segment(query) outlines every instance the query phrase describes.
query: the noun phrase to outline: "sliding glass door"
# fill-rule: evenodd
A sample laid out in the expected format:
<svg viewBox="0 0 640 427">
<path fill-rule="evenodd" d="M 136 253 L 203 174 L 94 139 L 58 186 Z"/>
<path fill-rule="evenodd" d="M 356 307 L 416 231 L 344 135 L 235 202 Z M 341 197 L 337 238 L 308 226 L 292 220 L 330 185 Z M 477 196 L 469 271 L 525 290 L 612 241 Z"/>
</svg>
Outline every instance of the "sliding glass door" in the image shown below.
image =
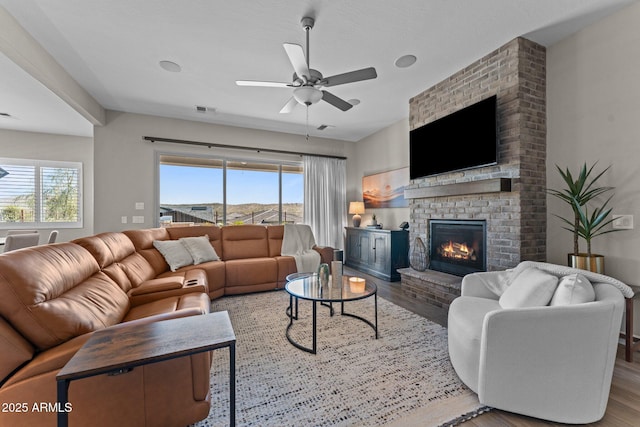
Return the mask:
<svg viewBox="0 0 640 427">
<path fill-rule="evenodd" d="M 161 155 L 159 162 L 159 189 L 160 199 L 159 210 L 161 221 L 184 223 L 203 223 L 223 225 L 236 224 L 273 224 L 302 222 L 303 210 L 303 170 L 300 164 L 202 158 L 168 155 Z"/>
</svg>

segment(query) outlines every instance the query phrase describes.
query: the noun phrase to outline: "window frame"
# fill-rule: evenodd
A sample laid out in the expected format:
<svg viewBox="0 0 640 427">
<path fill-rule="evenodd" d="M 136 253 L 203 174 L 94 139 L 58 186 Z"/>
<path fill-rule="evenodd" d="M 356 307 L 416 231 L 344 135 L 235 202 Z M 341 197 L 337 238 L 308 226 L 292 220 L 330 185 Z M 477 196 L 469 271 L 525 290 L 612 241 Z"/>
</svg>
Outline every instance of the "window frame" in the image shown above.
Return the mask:
<svg viewBox="0 0 640 427">
<path fill-rule="evenodd" d="M 83 178 L 83 163 L 72 161 L 58 161 L 35 159 L 28 159 L 4 157 L 0 157 L 0 164 L 34 167 L 34 192 L 35 196 L 34 211 L 34 217 L 35 221 L 29 222 L 6 222 L 0 221 L 0 230 L 17 229 L 47 229 L 60 228 L 67 229 L 84 227 L 84 217 L 83 207 L 84 203 Z M 44 201 L 42 179 L 43 179 L 42 170 L 45 168 L 60 168 L 75 169 L 77 172 L 77 187 L 78 191 L 77 204 L 78 220 L 73 222 L 51 222 L 43 221 L 43 213 Z"/>
<path fill-rule="evenodd" d="M 176 152 L 156 151 L 155 162 L 155 201 L 154 226 L 160 226 L 160 206 L 161 202 L 160 197 L 161 186 L 160 179 L 160 168 L 163 157 L 169 157 L 199 159 L 203 161 L 222 161 L 223 181 L 222 183 L 223 187 L 222 191 L 223 195 L 222 203 L 223 207 L 222 223 L 227 225 L 227 187 L 228 183 L 227 168 L 227 163 L 244 163 L 253 164 L 278 165 L 278 187 L 279 223 L 283 223 L 283 196 L 282 191 L 283 179 L 282 174 L 287 172 L 282 169 L 287 166 L 299 167 L 304 175 L 303 163 L 302 160 L 291 160 L 279 158 L 268 157 L 262 158 L 250 157 L 228 156 L 216 153 L 217 154 L 207 155 L 194 153 Z M 304 195 L 301 203 L 304 208 Z"/>
</svg>

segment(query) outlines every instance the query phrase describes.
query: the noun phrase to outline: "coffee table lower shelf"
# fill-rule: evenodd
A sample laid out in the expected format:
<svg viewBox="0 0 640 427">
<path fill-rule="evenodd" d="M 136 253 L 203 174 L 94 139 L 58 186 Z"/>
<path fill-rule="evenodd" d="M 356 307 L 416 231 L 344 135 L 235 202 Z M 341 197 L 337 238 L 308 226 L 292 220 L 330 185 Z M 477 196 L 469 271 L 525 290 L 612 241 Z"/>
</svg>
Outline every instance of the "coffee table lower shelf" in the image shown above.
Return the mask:
<svg viewBox="0 0 640 427">
<path fill-rule="evenodd" d="M 136 367 L 223 348 L 229 348 L 230 385 L 229 389 L 230 409 L 230 425 L 235 426 L 235 347 L 236 339 L 227 311 L 205 314 L 143 324 L 121 325 L 97 331 L 57 374 L 57 400 L 60 408 L 65 408 L 68 401 L 68 390 L 70 381 L 103 374 L 126 372 Z M 61 410 L 58 414 L 58 427 L 68 426 L 68 413 Z"/>
</svg>

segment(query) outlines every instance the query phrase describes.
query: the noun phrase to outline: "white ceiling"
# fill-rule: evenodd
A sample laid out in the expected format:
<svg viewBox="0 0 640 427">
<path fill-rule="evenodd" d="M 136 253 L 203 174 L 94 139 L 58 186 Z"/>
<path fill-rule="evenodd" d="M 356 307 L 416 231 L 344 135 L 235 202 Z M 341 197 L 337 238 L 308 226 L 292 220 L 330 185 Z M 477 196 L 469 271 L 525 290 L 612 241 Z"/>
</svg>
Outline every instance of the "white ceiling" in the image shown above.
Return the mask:
<svg viewBox="0 0 640 427">
<path fill-rule="evenodd" d="M 408 116 L 409 99 L 519 35 L 547 46 L 633 1 L 629 0 L 431 0 L 351 0 L 347 1 L 311 0 L 0 0 L 0 4 L 51 54 L 68 73 L 106 109 L 301 134 L 307 133 L 305 108 L 300 106 L 287 116 L 278 112 L 291 96 L 291 88 L 238 87 L 234 80 L 290 81 L 293 71 L 282 45 L 283 41 L 305 45 L 305 35 L 299 20 L 306 15 L 317 20 L 310 34 L 310 65 L 327 76 L 371 66 L 377 69 L 378 79 L 326 88 L 344 100 L 358 99 L 362 102 L 345 113 L 324 102 L 310 106 L 308 113 L 310 135 L 354 142 Z M 9 113 L 12 118 L 0 118 L 0 128 L 90 136 L 93 128 L 83 117 L 0 53 L 0 113 Z M 413 67 L 401 69 L 394 66 L 395 59 L 409 53 L 419 58 Z M 181 64 L 181 73 L 166 72 L 158 64 L 163 59 Z M 216 109 L 203 114 L 195 112 L 195 105 Z M 331 125 L 323 131 L 315 130 L 321 124 Z"/>
</svg>

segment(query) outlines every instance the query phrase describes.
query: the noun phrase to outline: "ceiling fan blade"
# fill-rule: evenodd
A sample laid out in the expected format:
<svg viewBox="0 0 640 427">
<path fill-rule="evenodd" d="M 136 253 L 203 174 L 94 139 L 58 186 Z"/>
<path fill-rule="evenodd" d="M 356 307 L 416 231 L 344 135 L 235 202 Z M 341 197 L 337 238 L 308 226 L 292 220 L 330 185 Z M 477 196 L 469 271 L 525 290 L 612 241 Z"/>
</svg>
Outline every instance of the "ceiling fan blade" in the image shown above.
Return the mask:
<svg viewBox="0 0 640 427">
<path fill-rule="evenodd" d="M 294 69 L 298 77 L 303 78 L 303 76 L 308 80 L 310 76 L 309 68 L 307 64 L 305 55 L 302 47 L 298 44 L 284 43 L 283 45 L 285 50 Z"/>
<path fill-rule="evenodd" d="M 353 105 L 346 101 L 334 95 L 327 91 L 323 90 L 322 91 L 323 94 L 322 99 L 330 104 L 343 111 L 346 111 L 353 107 Z"/>
<path fill-rule="evenodd" d="M 281 115 L 282 114 L 290 113 L 295 107 L 298 103 L 296 99 L 292 96 L 289 100 L 280 111 Z"/>
<path fill-rule="evenodd" d="M 259 81 L 255 81 L 237 80 L 236 83 L 239 86 L 247 86 L 270 87 L 291 87 L 291 83 L 275 82 Z"/>
<path fill-rule="evenodd" d="M 318 84 L 328 87 L 349 83 L 371 79 L 377 78 L 377 74 L 375 68 L 370 67 L 354 71 L 327 77 L 321 80 Z"/>
</svg>

